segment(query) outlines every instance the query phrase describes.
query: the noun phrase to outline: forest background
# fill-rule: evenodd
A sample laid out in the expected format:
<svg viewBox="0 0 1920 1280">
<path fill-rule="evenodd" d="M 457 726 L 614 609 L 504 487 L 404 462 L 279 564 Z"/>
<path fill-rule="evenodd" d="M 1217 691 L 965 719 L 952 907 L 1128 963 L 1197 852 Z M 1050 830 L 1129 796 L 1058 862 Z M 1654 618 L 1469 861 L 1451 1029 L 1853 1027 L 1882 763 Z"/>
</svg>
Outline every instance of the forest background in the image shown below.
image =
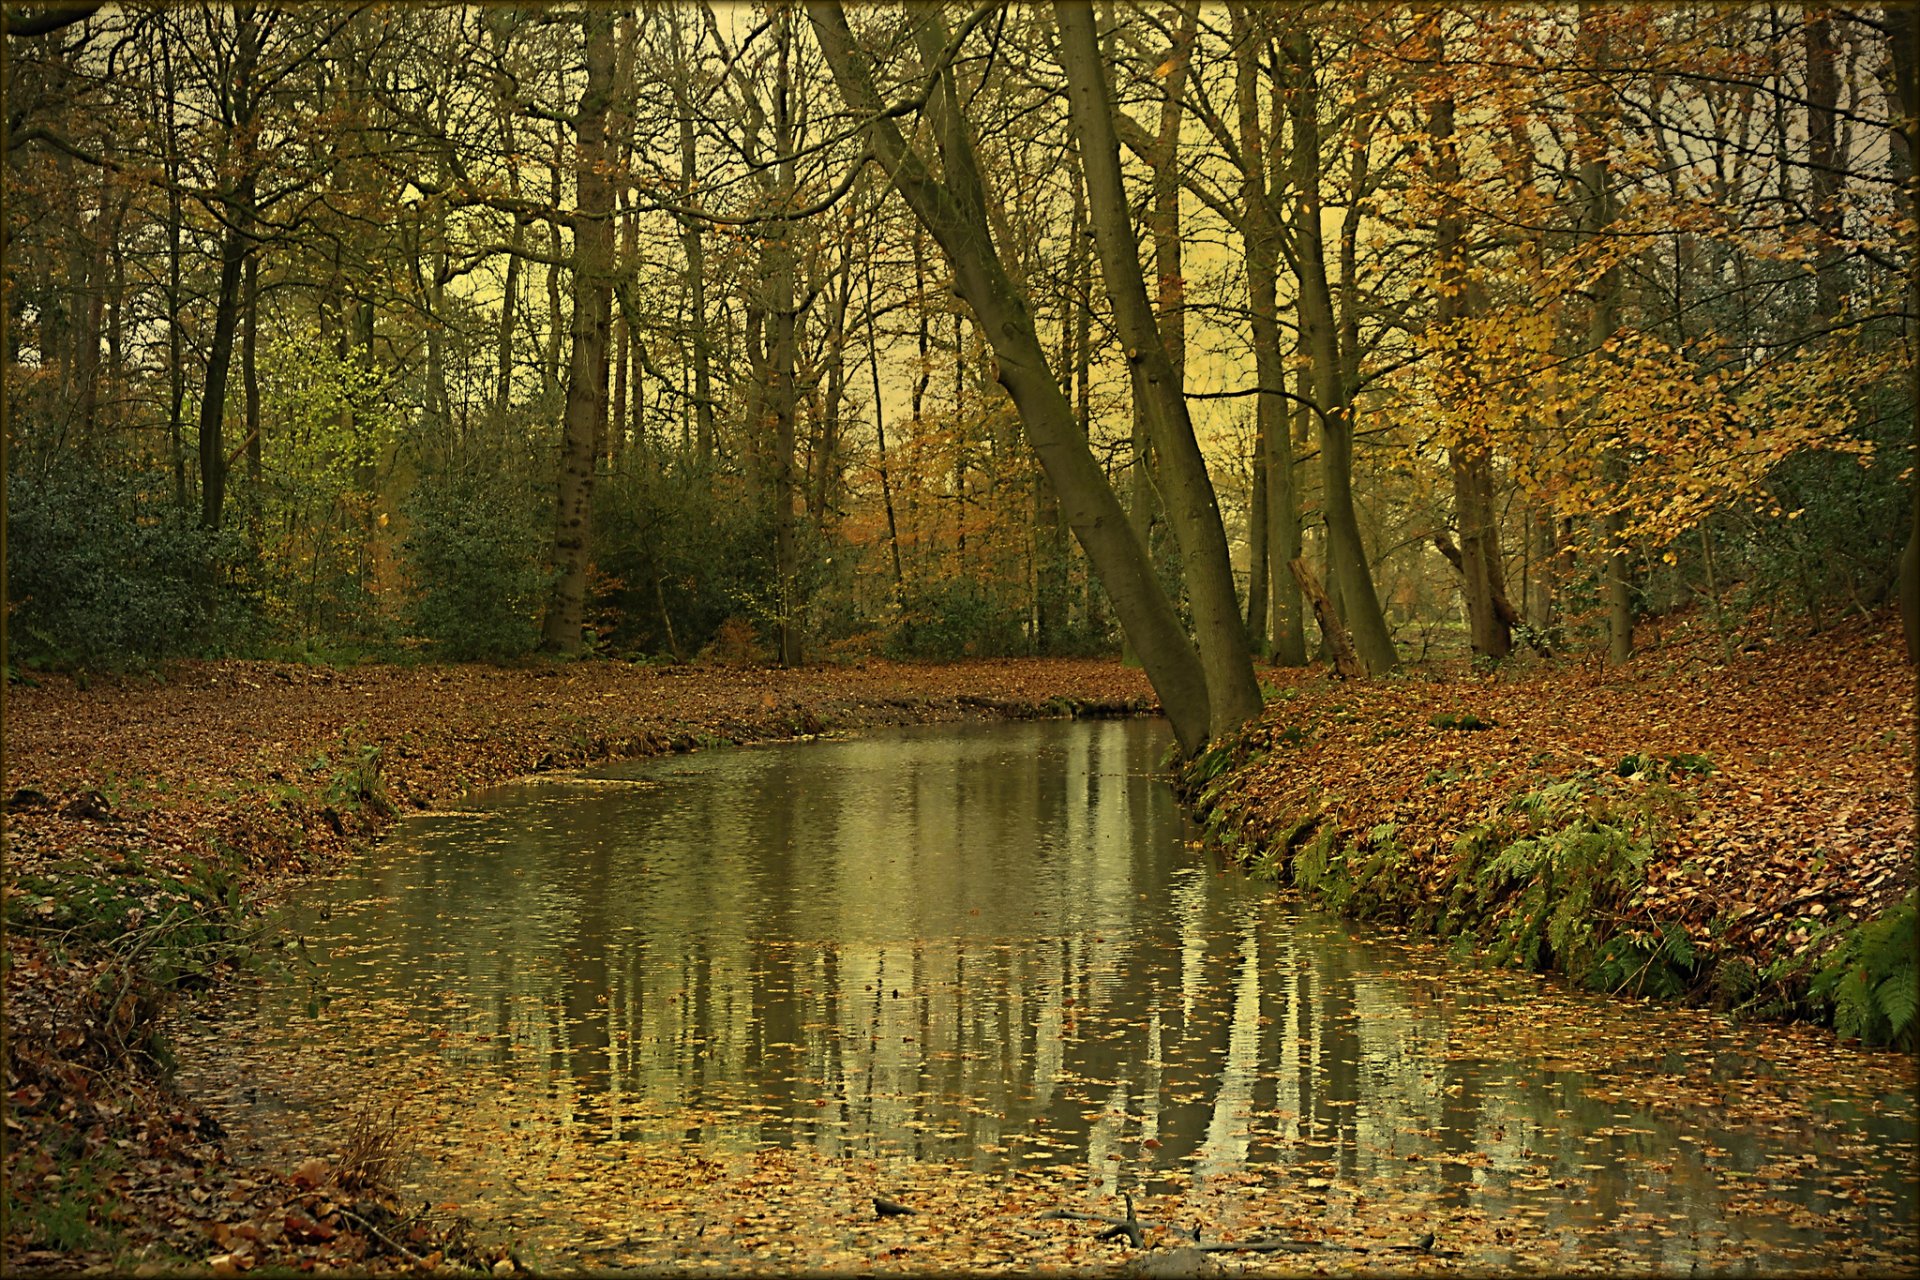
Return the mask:
<svg viewBox="0 0 1920 1280">
<path fill-rule="evenodd" d="M 1877 610 L 1913 572 L 1913 17 L 1903 6 L 1140 6 L 1029 8 L 268 6 L 246 3 L 7 10 L 6 531 L 10 668 L 127 666 L 175 655 L 518 659 L 537 650 L 681 661 L 1093 653 L 1132 643 L 1191 747 L 1257 708 L 1249 656 L 1298 665 L 1315 653 L 1367 672 L 1465 649 L 1495 661 L 1516 645 L 1625 659 L 1644 619 L 1697 603 L 1728 626 Z"/>
</svg>

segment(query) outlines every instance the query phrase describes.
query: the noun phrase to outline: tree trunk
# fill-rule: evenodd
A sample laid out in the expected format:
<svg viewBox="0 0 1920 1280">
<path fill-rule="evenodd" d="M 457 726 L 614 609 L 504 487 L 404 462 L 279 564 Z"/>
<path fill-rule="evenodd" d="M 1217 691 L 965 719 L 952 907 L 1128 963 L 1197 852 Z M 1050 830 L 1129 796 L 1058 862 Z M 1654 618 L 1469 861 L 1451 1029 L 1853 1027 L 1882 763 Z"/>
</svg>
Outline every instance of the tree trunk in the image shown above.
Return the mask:
<svg viewBox="0 0 1920 1280">
<path fill-rule="evenodd" d="M 1618 497 L 1626 479 L 1626 462 L 1617 444 L 1609 443 L 1603 450 L 1602 473 L 1612 492 L 1609 508 L 1602 517 L 1603 595 L 1607 606 L 1609 663 L 1624 664 L 1632 654 L 1633 616 L 1629 551 L 1624 541 L 1625 514 Z M 1581 143 L 1585 153 L 1579 169 L 1584 201 L 1580 231 L 1589 243 L 1600 239 L 1613 215 L 1600 107 L 1592 104 L 1579 113 Z M 1594 285 L 1587 344 L 1595 360 L 1603 359 L 1603 345 L 1613 336 L 1618 324 L 1619 272 L 1609 265 Z M 1605 36 L 1589 4 L 1583 2 L 1578 15 L 1580 42 L 1590 66 L 1605 65 Z"/>
<path fill-rule="evenodd" d="M 1256 427 L 1249 457 L 1250 495 L 1246 538 L 1249 559 L 1248 582 L 1246 601 L 1246 624 L 1250 647 L 1257 657 L 1267 653 L 1267 617 L 1270 594 L 1268 583 L 1268 544 L 1265 533 L 1268 523 L 1268 470 L 1266 463 L 1270 443 L 1271 415 L 1260 411 L 1256 403 Z"/>
<path fill-rule="evenodd" d="M 878 313 L 875 307 L 873 279 L 873 255 L 867 255 L 864 264 L 864 280 L 869 340 L 869 362 L 872 385 L 878 469 L 888 533 L 888 543 L 896 609 L 905 610 L 904 575 L 897 518 L 892 489 L 885 426 L 879 351 Z"/>
<path fill-rule="evenodd" d="M 616 309 L 611 321 L 609 337 L 609 357 L 612 365 L 611 396 L 604 452 L 610 470 L 617 470 L 627 430 L 628 418 L 629 371 L 633 346 L 630 336 L 633 320 L 624 304 Z M 616 265 L 631 265 L 637 261 L 637 226 L 633 211 L 623 208 L 621 219 L 620 258 Z M 637 401 L 638 389 L 636 384 L 634 397 Z"/>
<path fill-rule="evenodd" d="M 695 424 L 695 457 L 702 474 L 711 473 L 715 443 L 715 423 L 711 381 L 711 343 L 706 330 L 706 299 L 705 260 L 701 225 L 691 217 L 680 220 L 680 237 L 690 317 L 690 347 L 693 381 L 693 409 Z M 685 60 L 677 8 L 668 8 L 676 55 L 680 58 L 679 74 L 674 77 L 675 104 L 678 127 L 681 196 L 690 203 L 698 177 L 694 106 L 688 95 L 689 68 Z"/>
<path fill-rule="evenodd" d="M 526 235 L 526 221 L 516 215 L 513 225 L 502 293 L 495 351 L 496 382 L 492 418 L 497 444 L 505 441 L 505 430 L 511 406 L 513 367 L 513 338 L 517 307 L 521 291 L 522 257 Z M 495 92 L 506 148 L 511 155 L 517 147 L 514 124 L 514 109 L 510 95 L 511 80 L 503 73 L 495 77 Z M 507 170 L 510 195 L 518 199 L 521 193 L 518 165 L 508 165 Z M 504 67 L 504 32 L 501 28 L 499 53 Z"/>
<path fill-rule="evenodd" d="M 1457 561 L 1468 615 L 1471 649 L 1475 655 L 1497 661 L 1508 656 L 1512 646 L 1511 621 L 1495 606 L 1505 595 L 1490 453 L 1485 443 L 1472 434 L 1472 429 L 1457 423 L 1448 453 L 1460 542 Z M 1461 174 L 1455 132 L 1455 103 L 1450 85 L 1435 101 L 1428 129 L 1434 141 L 1433 176 L 1443 208 L 1435 229 L 1439 284 L 1433 321 L 1449 351 L 1457 351 L 1456 331 L 1468 315 L 1468 287 L 1463 248 L 1465 224 L 1457 192 Z M 1445 61 L 1444 39 L 1436 29 L 1432 44 L 1434 59 Z"/>
<path fill-rule="evenodd" d="M 1803 29 L 1806 72 L 1809 195 L 1814 221 L 1822 233 L 1815 265 L 1815 322 L 1819 325 L 1832 325 L 1846 305 L 1847 292 L 1840 241 L 1845 234 L 1845 211 L 1842 199 L 1842 161 L 1838 150 L 1836 126 L 1839 90 L 1832 25 L 1832 13 L 1828 8 L 1808 6 Z"/>
<path fill-rule="evenodd" d="M 548 412 L 560 389 L 561 347 L 561 314 L 562 298 L 559 263 L 564 250 L 558 217 L 549 224 L 548 262 L 545 273 L 548 313 L 548 324 L 541 366 L 543 413 Z M 551 163 L 551 184 L 549 196 L 551 207 L 557 211 L 562 207 L 562 175 L 565 157 L 564 140 L 560 132 L 563 126 L 555 122 L 556 134 Z"/>
<path fill-rule="evenodd" d="M 1344 376 L 1335 309 L 1325 265 L 1320 178 L 1320 138 L 1311 35 L 1298 19 L 1286 43 L 1297 76 L 1293 98 L 1293 182 L 1296 204 L 1294 231 L 1299 274 L 1299 306 L 1310 353 L 1321 445 L 1321 468 L 1330 571 L 1330 593 L 1338 599 L 1342 618 L 1350 630 L 1358 656 L 1371 675 L 1396 669 L 1398 661 L 1379 601 L 1362 539 L 1352 492 L 1352 428 L 1350 399 Z"/>
<path fill-rule="evenodd" d="M 778 47 L 773 120 L 778 161 L 775 178 L 780 220 L 772 224 L 767 251 L 771 300 L 769 308 L 773 329 L 771 406 L 775 428 L 773 477 L 775 565 L 779 593 L 776 639 L 778 661 L 785 667 L 801 665 L 802 602 L 799 597 L 795 513 L 796 392 L 795 373 L 798 341 L 795 272 L 790 223 L 785 219 L 795 197 L 795 168 L 792 152 L 790 53 L 791 29 L 783 12 L 778 24 Z"/>
<path fill-rule="evenodd" d="M 249 540 L 257 555 L 263 534 L 262 523 L 263 447 L 259 389 L 257 373 L 257 348 L 259 300 L 257 255 L 249 255 L 246 261 L 243 286 L 243 326 L 241 340 L 241 363 L 245 441 L 249 487 L 246 510 Z"/>
<path fill-rule="evenodd" d="M 1301 556 L 1301 538 L 1294 455 L 1294 435 L 1306 433 L 1308 412 L 1306 402 L 1307 376 L 1303 370 L 1298 379 L 1300 393 L 1295 412 L 1290 416 L 1284 404 L 1273 404 L 1268 408 L 1273 417 L 1268 436 L 1268 451 L 1263 461 L 1269 474 L 1268 525 L 1264 534 L 1268 544 L 1270 590 L 1271 658 L 1276 665 L 1303 666 L 1307 663 L 1302 597 L 1298 583 L 1291 573 L 1281 574 L 1277 568 Z M 1290 417 L 1299 424 L 1296 430 L 1290 423 Z M 1273 341 L 1278 342 L 1277 321 Z"/>
<path fill-rule="evenodd" d="M 1006 273 L 988 233 L 983 180 L 947 75 L 941 78 L 930 116 L 944 159 L 945 179 L 937 180 L 882 107 L 866 58 L 856 48 L 839 3 L 809 4 L 809 12 L 831 73 L 848 105 L 867 120 L 866 132 L 877 158 L 925 228 L 938 240 L 954 268 L 957 287 L 973 310 L 996 355 L 996 375 L 1016 404 L 1029 442 L 1056 489 L 1068 519 L 1134 641 L 1183 752 L 1200 751 L 1208 739 L 1208 698 L 1205 672 L 1101 468 L 1093 456 L 1042 350 L 1030 311 Z M 944 24 L 936 10 L 915 11 L 923 25 L 922 48 L 944 44 Z"/>
<path fill-rule="evenodd" d="M 1079 138 L 1087 178 L 1090 220 L 1116 322 L 1131 365 L 1141 371 L 1148 394 L 1164 502 L 1178 540 L 1209 697 L 1211 733 L 1222 736 L 1260 713 L 1262 700 L 1233 581 L 1227 543 L 1213 487 L 1195 436 L 1180 380 L 1158 327 L 1139 267 L 1138 246 L 1130 229 L 1109 92 L 1099 54 L 1091 10 L 1076 3 L 1057 3 L 1055 10 L 1069 90 L 1069 111 Z"/>
<path fill-rule="evenodd" d="M 1365 673 L 1349 636 L 1323 586 L 1314 576 L 1304 557 L 1296 557 L 1288 563 L 1290 573 L 1311 605 L 1339 675 L 1344 679 L 1362 679 Z"/>
<path fill-rule="evenodd" d="M 613 10 L 590 4 L 581 14 L 587 76 L 577 111 L 578 149 L 573 267 L 574 303 L 556 509 L 554 552 L 555 583 L 543 626 L 542 649 L 569 657 L 580 652 L 589 562 L 596 431 L 605 411 L 605 357 L 610 325 L 613 242 L 613 193 L 606 166 L 606 131 L 613 95 Z"/>
<path fill-rule="evenodd" d="M 1259 570 L 1250 581 L 1250 596 L 1267 593 L 1257 612 L 1249 600 L 1249 630 L 1256 644 L 1271 635 L 1267 650 L 1274 662 L 1298 666 L 1306 662 L 1298 582 L 1283 568 L 1300 553 L 1289 414 L 1284 394 L 1286 368 L 1278 315 L 1277 280 L 1281 229 L 1276 220 L 1268 170 L 1268 144 L 1260 119 L 1259 67 L 1260 45 L 1253 33 L 1245 4 L 1234 4 L 1229 11 L 1235 43 L 1235 87 L 1244 217 L 1242 232 L 1249 291 L 1249 314 L 1258 389 L 1256 400 L 1255 515 L 1248 535 Z"/>
<path fill-rule="evenodd" d="M 214 333 L 209 353 L 199 421 L 199 455 L 201 490 L 201 528 L 212 530 L 222 526 L 227 468 L 223 434 L 224 410 L 232 357 L 239 320 L 242 277 L 249 246 L 243 229 L 253 197 L 253 180 L 250 173 L 241 179 L 227 214 L 233 222 L 223 236 Z"/>
<path fill-rule="evenodd" d="M 1907 248 L 1907 386 L 1912 428 L 1910 444 L 1910 494 L 1909 537 L 1899 561 L 1898 594 L 1909 665 L 1920 668 L 1920 256 L 1909 237 Z M 1911 6 L 1899 5 L 1888 8 L 1895 82 L 1904 126 L 1897 131 L 1896 140 L 1905 150 L 1907 162 L 1907 188 L 1910 215 L 1920 218 L 1920 138 L 1914 135 L 1920 124 L 1920 37 L 1920 20 Z M 1916 740 L 1916 797 L 1920 799 L 1920 736 Z"/>
<path fill-rule="evenodd" d="M 163 160 L 167 195 L 167 282 L 166 295 L 168 310 L 168 437 L 174 480 L 176 506 L 184 512 L 187 506 L 186 468 L 183 435 L 184 393 L 184 355 L 182 267 L 183 213 L 177 148 L 176 101 L 169 39 L 163 33 L 160 39 L 164 94 L 166 105 Z"/>
</svg>

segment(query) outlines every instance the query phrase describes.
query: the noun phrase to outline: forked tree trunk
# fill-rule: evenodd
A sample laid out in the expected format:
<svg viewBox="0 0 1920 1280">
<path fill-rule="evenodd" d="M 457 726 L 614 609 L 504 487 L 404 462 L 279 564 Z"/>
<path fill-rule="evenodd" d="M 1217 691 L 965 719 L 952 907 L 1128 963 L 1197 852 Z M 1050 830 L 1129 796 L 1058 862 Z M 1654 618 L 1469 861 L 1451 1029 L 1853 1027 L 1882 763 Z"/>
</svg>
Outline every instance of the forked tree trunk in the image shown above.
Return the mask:
<svg viewBox="0 0 1920 1280">
<path fill-rule="evenodd" d="M 940 78 L 929 115 L 944 161 L 945 178 L 937 180 L 882 106 L 866 56 L 855 44 L 839 3 L 810 3 L 809 10 L 827 64 L 848 106 L 866 120 L 866 134 L 876 157 L 924 227 L 937 239 L 954 269 L 957 288 L 972 309 L 995 353 L 996 375 L 1017 406 L 1028 441 L 1060 497 L 1063 510 L 1135 644 L 1182 749 L 1191 755 L 1208 741 L 1208 688 L 1200 661 L 1088 443 L 1047 361 L 1026 301 L 1011 282 L 988 234 L 983 180 L 947 75 Z M 917 11 L 922 27 L 921 49 L 939 50 L 945 39 L 944 24 L 936 10 Z"/>
<path fill-rule="evenodd" d="M 1194 431 L 1181 384 L 1153 312 L 1139 265 L 1138 248 L 1129 223 L 1111 103 L 1090 9 L 1075 3 L 1056 3 L 1055 11 L 1069 90 L 1069 111 L 1077 132 L 1088 185 L 1090 219 L 1118 329 L 1129 361 L 1144 380 L 1157 449 L 1159 485 L 1178 541 L 1208 691 L 1211 733 L 1223 735 L 1260 713 L 1262 700 L 1233 581 L 1226 538 L 1215 494 Z"/>
<path fill-rule="evenodd" d="M 1285 566 L 1299 554 L 1298 503 L 1295 495 L 1290 417 L 1283 391 L 1286 367 L 1278 315 L 1277 280 L 1281 229 L 1276 220 L 1268 167 L 1269 146 L 1260 119 L 1259 60 L 1263 41 L 1256 41 L 1245 4 L 1233 4 L 1229 11 L 1235 42 L 1235 91 L 1242 184 L 1243 231 L 1256 376 L 1255 516 L 1249 530 L 1259 570 L 1250 583 L 1250 593 L 1266 592 L 1257 613 L 1250 599 L 1249 629 L 1257 645 L 1270 634 L 1267 650 L 1273 662 L 1297 667 L 1306 663 L 1299 585 Z"/>
<path fill-rule="evenodd" d="M 1345 383 L 1334 304 L 1326 270 L 1322 227 L 1320 137 L 1313 47 L 1309 32 L 1297 17 L 1286 46 L 1296 74 L 1292 102 L 1296 256 L 1298 261 L 1300 311 L 1308 343 L 1321 443 L 1321 467 L 1330 572 L 1329 593 L 1337 600 L 1360 660 L 1370 674 L 1394 670 L 1398 661 L 1367 560 L 1352 492 L 1352 429 L 1350 397 Z"/>
</svg>

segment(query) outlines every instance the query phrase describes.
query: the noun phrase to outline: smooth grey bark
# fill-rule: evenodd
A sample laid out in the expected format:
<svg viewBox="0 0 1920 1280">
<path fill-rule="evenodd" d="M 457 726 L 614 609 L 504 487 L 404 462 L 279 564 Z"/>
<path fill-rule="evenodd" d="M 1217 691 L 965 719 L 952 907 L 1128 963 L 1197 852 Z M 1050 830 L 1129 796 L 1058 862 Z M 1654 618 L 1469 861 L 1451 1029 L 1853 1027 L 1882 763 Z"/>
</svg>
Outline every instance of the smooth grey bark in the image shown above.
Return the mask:
<svg viewBox="0 0 1920 1280">
<path fill-rule="evenodd" d="M 1193 427 L 1183 391 L 1148 296 L 1128 215 L 1111 100 L 1090 9 L 1075 3 L 1056 3 L 1055 11 L 1068 86 L 1069 112 L 1078 133 L 1087 186 L 1090 222 L 1117 328 L 1126 346 L 1126 357 L 1143 381 L 1158 458 L 1158 477 L 1163 503 L 1178 539 L 1200 656 L 1209 690 L 1210 733 L 1222 736 L 1260 713 L 1262 699 L 1233 580 L 1227 542 L 1215 494 Z"/>
<path fill-rule="evenodd" d="M 576 210 L 572 218 L 574 300 L 556 507 L 554 550 L 555 583 L 543 624 L 542 649 L 571 656 L 581 649 L 587 576 L 596 444 L 606 405 L 606 351 L 610 328 L 613 254 L 613 189 L 607 166 L 607 125 L 614 94 L 613 9 L 590 5 L 581 14 L 587 76 L 577 110 Z"/>
<path fill-rule="evenodd" d="M 1327 587 L 1352 638 L 1358 658 L 1370 675 L 1396 669 L 1398 662 L 1362 541 L 1352 491 L 1352 430 L 1351 395 L 1345 375 L 1334 304 L 1326 269 L 1322 216 L 1320 135 L 1313 46 L 1309 30 L 1297 19 L 1286 39 L 1287 54 L 1295 72 L 1291 108 L 1293 129 L 1292 174 L 1295 205 L 1294 236 L 1302 326 L 1307 337 L 1319 429 L 1329 575 Z"/>
<path fill-rule="evenodd" d="M 940 245 L 954 270 L 956 288 L 972 309 L 995 354 L 995 374 L 1016 405 L 1030 446 L 1056 489 L 1067 519 L 1134 643 L 1183 752 L 1196 753 L 1208 742 L 1208 684 L 1200 660 L 1076 420 L 1041 346 L 1029 306 L 1008 275 L 989 235 L 983 179 L 952 89 L 950 73 L 942 73 L 928 114 L 945 166 L 944 180 L 934 177 L 923 157 L 908 145 L 876 90 L 867 58 L 854 41 L 840 3 L 824 0 L 807 6 L 828 67 L 849 109 L 865 120 L 864 131 L 875 156 L 919 220 Z M 941 48 L 946 34 L 937 10 L 916 11 L 922 51 Z"/>
</svg>

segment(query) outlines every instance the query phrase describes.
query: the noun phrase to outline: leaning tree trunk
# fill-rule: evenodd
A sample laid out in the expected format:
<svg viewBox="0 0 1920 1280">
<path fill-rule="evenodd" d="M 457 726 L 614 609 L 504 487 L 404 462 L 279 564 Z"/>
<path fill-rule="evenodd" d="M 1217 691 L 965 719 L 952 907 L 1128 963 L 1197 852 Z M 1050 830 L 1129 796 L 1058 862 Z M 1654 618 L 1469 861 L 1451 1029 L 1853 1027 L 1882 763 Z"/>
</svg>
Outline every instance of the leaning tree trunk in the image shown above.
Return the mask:
<svg viewBox="0 0 1920 1280">
<path fill-rule="evenodd" d="M 606 406 L 605 357 L 610 328 L 614 196 L 606 165 L 607 125 L 613 94 L 613 9 L 589 4 L 582 15 L 587 76 L 577 112 L 578 150 L 573 268 L 574 302 L 557 495 L 554 552 L 555 583 L 543 625 L 542 649 L 572 656 L 581 649 L 590 549 L 590 529 L 596 441 Z"/>
<path fill-rule="evenodd" d="M 1153 312 L 1140 269 L 1137 243 L 1130 228 L 1109 90 L 1100 58 L 1091 10 L 1077 3 L 1056 3 L 1055 10 L 1069 90 L 1069 111 L 1077 132 L 1087 178 L 1090 219 L 1116 321 L 1130 363 L 1143 377 L 1154 431 L 1162 497 L 1177 537 L 1208 691 L 1211 733 L 1224 734 L 1260 713 L 1262 699 L 1234 585 L 1226 538 L 1213 487 L 1195 436 L 1183 390 Z"/>
<path fill-rule="evenodd" d="M 924 227 L 940 243 L 954 270 L 956 287 L 972 309 L 995 354 L 996 375 L 1015 403 L 1029 442 L 1060 498 L 1062 508 L 1136 647 L 1182 749 L 1192 755 L 1208 740 L 1208 686 L 1200 661 L 1100 465 L 1094 457 L 1042 349 L 1031 312 L 1000 261 L 988 231 L 984 181 L 948 76 L 941 76 L 929 115 L 944 159 L 945 180 L 936 179 L 919 153 L 909 146 L 880 100 L 869 66 L 855 44 L 839 3 L 810 3 L 809 12 L 832 76 L 850 107 L 866 120 L 865 132 L 876 157 Z M 922 55 L 937 53 L 946 38 L 938 11 L 920 11 Z"/>
</svg>

